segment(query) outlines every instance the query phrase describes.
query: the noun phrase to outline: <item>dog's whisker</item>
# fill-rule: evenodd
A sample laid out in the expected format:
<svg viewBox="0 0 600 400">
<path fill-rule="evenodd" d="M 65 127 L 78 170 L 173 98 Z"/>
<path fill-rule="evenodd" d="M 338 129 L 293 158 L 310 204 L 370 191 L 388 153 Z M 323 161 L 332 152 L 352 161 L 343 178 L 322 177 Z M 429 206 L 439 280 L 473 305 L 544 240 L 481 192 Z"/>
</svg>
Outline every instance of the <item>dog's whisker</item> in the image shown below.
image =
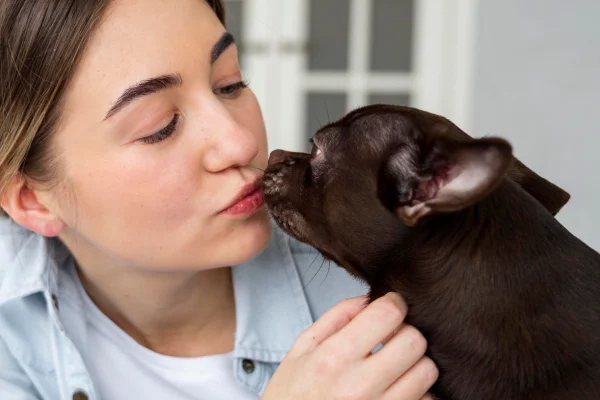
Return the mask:
<svg viewBox="0 0 600 400">
<path fill-rule="evenodd" d="M 265 169 L 263 169 L 259 167 L 252 165 L 248 165 L 249 168 L 252 168 L 260 171 L 264 174 L 265 173 Z"/>
<path fill-rule="evenodd" d="M 326 274 L 321 283 L 320 286 L 324 283 L 328 276 L 331 266 L 331 260 L 328 260 L 328 263 L 327 270 Z"/>
<path fill-rule="evenodd" d="M 314 275 L 310 280 L 303 288 L 304 289 L 311 283 L 318 274 L 320 271 L 325 261 L 324 257 L 321 265 L 317 271 Z"/>
<path fill-rule="evenodd" d="M 318 253 L 316 254 L 313 260 L 308 267 L 304 273 L 306 273 L 311 267 L 316 260 L 320 254 L 320 253 L 316 252 Z M 304 275 L 303 273 L 303 278 L 304 276 Z"/>
<path fill-rule="evenodd" d="M 323 99 L 324 104 L 326 109 L 328 119 L 328 123 L 331 123 L 331 120 L 327 105 L 326 101 Z"/>
</svg>

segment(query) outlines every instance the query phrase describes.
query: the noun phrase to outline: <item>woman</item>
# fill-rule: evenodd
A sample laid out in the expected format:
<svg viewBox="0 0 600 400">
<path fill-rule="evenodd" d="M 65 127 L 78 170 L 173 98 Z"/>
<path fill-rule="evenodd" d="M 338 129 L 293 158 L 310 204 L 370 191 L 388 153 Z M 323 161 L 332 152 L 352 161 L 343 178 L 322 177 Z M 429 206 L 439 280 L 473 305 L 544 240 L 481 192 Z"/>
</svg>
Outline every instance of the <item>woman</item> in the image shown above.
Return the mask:
<svg viewBox="0 0 600 400">
<path fill-rule="evenodd" d="M 326 286 L 307 285 L 302 275 L 314 257 L 307 248 L 273 231 L 256 185 L 267 158 L 266 136 L 259 105 L 240 75 L 235 45 L 223 25 L 223 6 L 219 1 L 191 0 L 101 0 L 4 0 L 0 8 L 0 188 L 4 213 L 0 243 L 0 388 L 3 399 L 234 399 L 421 399 L 436 379 L 438 370 L 424 354 L 426 342 L 415 329 L 402 323 L 407 306 L 393 293 L 364 308 L 364 298 L 341 299 L 362 294 L 365 290 L 336 267 Z M 383 341 L 384 347 L 369 357 L 370 351 Z"/>
</svg>

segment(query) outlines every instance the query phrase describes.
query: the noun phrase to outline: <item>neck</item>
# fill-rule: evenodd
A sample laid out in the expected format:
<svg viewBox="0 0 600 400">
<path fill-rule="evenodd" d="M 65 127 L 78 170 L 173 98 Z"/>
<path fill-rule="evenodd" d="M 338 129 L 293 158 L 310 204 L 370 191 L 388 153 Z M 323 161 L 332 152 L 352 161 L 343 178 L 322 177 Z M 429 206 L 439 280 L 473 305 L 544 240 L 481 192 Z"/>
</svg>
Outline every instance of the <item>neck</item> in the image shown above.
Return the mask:
<svg viewBox="0 0 600 400">
<path fill-rule="evenodd" d="M 166 272 L 145 271 L 117 264 L 113 261 L 81 246 L 69 246 L 68 240 L 64 240 L 75 258 L 78 273 L 83 286 L 91 299 L 103 313 L 140 344 L 159 353 L 173 356 L 192 357 L 229 352 L 233 349 L 235 325 L 235 307 L 231 268 L 219 268 L 202 271 Z"/>
</svg>

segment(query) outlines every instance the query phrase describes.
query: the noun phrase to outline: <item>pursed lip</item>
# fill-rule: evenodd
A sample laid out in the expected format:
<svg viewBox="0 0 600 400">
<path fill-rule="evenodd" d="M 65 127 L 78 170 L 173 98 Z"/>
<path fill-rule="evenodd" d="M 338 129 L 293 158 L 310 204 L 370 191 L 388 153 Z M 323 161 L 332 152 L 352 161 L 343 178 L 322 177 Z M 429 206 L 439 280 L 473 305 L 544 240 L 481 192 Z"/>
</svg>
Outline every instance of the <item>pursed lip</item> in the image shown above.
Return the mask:
<svg viewBox="0 0 600 400">
<path fill-rule="evenodd" d="M 261 179 L 259 178 L 253 182 L 248 184 L 243 187 L 227 206 L 222 209 L 219 213 L 225 212 L 249 196 L 257 191 L 261 190 L 260 185 Z"/>
</svg>

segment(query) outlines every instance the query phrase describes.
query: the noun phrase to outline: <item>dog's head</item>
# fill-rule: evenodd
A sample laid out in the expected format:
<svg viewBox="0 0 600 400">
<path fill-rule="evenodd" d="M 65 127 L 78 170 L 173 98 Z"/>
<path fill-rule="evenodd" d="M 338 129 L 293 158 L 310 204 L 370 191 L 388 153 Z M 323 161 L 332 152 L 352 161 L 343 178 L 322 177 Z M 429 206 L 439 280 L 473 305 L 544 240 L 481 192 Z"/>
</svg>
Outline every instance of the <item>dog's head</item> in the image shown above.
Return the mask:
<svg viewBox="0 0 600 400">
<path fill-rule="evenodd" d="M 357 109 L 339 120 L 323 127 L 314 136 L 312 154 L 292 153 L 277 150 L 272 153 L 262 182 L 266 202 L 276 222 L 292 236 L 315 247 L 325 255 L 363 279 L 368 279 L 369 270 L 356 270 L 357 266 L 376 264 L 378 260 L 398 250 L 398 242 L 407 229 L 427 216 L 457 211 L 470 206 L 487 196 L 508 175 L 554 213 L 568 201 L 568 194 L 542 178 L 514 159 L 510 143 L 498 138 L 473 139 L 449 121 L 439 116 L 408 107 L 375 105 Z"/>
</svg>

